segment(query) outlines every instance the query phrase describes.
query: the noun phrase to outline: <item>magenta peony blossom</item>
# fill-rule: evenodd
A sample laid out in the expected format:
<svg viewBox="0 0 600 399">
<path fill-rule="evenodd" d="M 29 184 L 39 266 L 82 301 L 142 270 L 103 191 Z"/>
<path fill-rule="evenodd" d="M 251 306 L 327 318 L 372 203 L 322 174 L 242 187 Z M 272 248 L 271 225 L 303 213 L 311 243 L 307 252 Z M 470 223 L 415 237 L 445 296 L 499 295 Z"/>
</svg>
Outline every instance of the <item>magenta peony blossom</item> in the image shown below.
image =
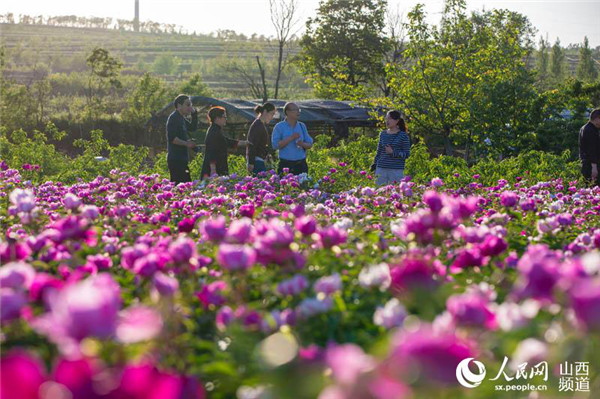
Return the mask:
<svg viewBox="0 0 600 399">
<path fill-rule="evenodd" d="M 219 306 L 225 303 L 225 298 L 220 294 L 228 288 L 226 283 L 223 281 L 217 281 L 209 284 L 203 285 L 201 291 L 196 293 L 196 296 L 204 306 L 206 310 L 210 305 L 214 305 Z"/>
<path fill-rule="evenodd" d="M 294 225 L 297 230 L 305 236 L 309 236 L 315 232 L 317 227 L 317 223 L 315 219 L 310 216 L 306 215 L 300 217 L 295 221 Z"/>
<path fill-rule="evenodd" d="M 519 199 L 519 196 L 515 193 L 511 191 L 505 191 L 501 194 L 500 201 L 502 205 L 502 206 L 510 208 L 514 207 L 517 203 Z"/>
<path fill-rule="evenodd" d="M 430 325 L 422 324 L 417 330 L 401 330 L 394 336 L 391 351 L 387 363 L 388 367 L 395 372 L 411 374 L 421 380 L 447 385 L 457 385 L 456 374 L 456 369 L 459 363 L 466 358 L 475 356 L 470 344 L 450 331 L 440 332 L 435 332 Z"/>
<path fill-rule="evenodd" d="M 244 244 L 250 240 L 253 232 L 253 228 L 251 219 L 247 218 L 235 220 L 231 223 L 226 235 L 225 240 L 230 243 Z"/>
<path fill-rule="evenodd" d="M 24 260 L 30 256 L 31 252 L 31 245 L 18 242 L 13 242 L 4 242 L 0 243 L 0 263 L 5 264 L 12 261 L 19 261 Z"/>
<path fill-rule="evenodd" d="M 0 368 L 2 372 L 2 378 L 0 378 L 0 397 L 8 399 L 12 398 L 19 399 L 39 399 L 39 388 L 45 382 L 47 378 L 44 372 L 43 366 L 40 360 L 26 352 L 19 349 L 14 349 L 6 353 L 4 353 L 0 361 Z"/>
</svg>

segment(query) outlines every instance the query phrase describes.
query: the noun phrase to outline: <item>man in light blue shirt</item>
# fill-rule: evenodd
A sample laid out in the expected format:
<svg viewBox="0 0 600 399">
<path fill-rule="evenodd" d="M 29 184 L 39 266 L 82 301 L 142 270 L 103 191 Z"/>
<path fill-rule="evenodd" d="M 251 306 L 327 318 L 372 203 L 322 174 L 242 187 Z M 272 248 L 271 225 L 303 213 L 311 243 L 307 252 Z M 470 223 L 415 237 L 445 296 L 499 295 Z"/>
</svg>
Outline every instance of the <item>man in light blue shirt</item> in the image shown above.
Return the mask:
<svg viewBox="0 0 600 399">
<path fill-rule="evenodd" d="M 303 173 L 308 173 L 308 167 L 306 161 L 306 150 L 311 148 L 313 144 L 313 140 L 307 130 L 306 125 L 298 120 L 300 115 L 300 110 L 297 104 L 289 102 L 284 105 L 285 119 L 275 125 L 272 135 L 272 146 L 274 150 L 279 150 L 279 155 L 278 174 L 282 174 L 284 168 L 289 168 L 290 173 L 297 175 Z"/>
</svg>

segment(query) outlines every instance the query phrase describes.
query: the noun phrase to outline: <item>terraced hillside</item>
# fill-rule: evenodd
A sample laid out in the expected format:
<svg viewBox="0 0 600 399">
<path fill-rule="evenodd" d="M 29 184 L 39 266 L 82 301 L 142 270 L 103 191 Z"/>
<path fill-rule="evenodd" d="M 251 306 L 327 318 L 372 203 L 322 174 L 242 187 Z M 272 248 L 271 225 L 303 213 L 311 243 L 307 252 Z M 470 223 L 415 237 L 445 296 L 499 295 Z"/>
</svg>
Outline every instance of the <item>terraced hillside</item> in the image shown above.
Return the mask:
<svg viewBox="0 0 600 399">
<path fill-rule="evenodd" d="M 140 74 L 146 71 L 151 71 L 160 75 L 167 81 L 172 82 L 189 73 L 200 72 L 209 87 L 218 95 L 244 96 L 248 91 L 247 84 L 240 76 L 224 67 L 232 58 L 246 64 L 246 68 L 258 76 L 255 57 L 260 56 L 268 71 L 274 67 L 277 53 L 275 47 L 265 38 L 243 40 L 203 35 L 156 34 L 93 28 L 75 28 L 40 25 L 0 24 L 1 36 L 1 44 L 5 50 L 5 58 L 4 75 L 20 82 L 26 81 L 32 74 L 32 68 L 36 65 L 43 64 L 48 66 L 50 72 L 65 72 L 82 71 L 86 69 L 85 59 L 90 50 L 98 46 L 105 48 L 122 60 L 124 65 L 123 74 Z M 291 66 L 282 80 L 282 90 L 291 90 L 296 94 L 310 96 L 310 89 L 304 82 L 304 78 Z M 298 53 L 298 47 L 291 46 L 290 57 Z"/>
</svg>

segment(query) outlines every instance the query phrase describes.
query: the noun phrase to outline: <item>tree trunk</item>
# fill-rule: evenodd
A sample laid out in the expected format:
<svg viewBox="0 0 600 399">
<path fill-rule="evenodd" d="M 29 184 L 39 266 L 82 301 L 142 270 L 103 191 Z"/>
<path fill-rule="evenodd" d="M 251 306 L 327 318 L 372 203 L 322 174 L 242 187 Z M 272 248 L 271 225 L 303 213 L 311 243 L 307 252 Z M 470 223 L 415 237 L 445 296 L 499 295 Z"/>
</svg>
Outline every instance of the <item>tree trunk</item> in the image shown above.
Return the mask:
<svg viewBox="0 0 600 399">
<path fill-rule="evenodd" d="M 263 103 L 267 102 L 268 98 L 268 94 L 266 82 L 265 77 L 265 72 L 260 62 L 260 60 L 259 56 L 256 56 L 257 63 L 259 68 L 263 89 L 262 95 L 262 99 Z"/>
<path fill-rule="evenodd" d="M 278 97 L 278 92 L 280 79 L 282 71 L 283 56 L 284 42 L 280 40 L 279 44 L 278 63 L 277 74 L 275 82 L 275 87 L 274 98 L 277 99 Z"/>
<path fill-rule="evenodd" d="M 453 154 L 453 147 L 450 138 L 449 139 L 450 133 L 450 128 L 445 126 L 444 131 L 444 149 L 445 155 L 452 156 Z"/>
</svg>

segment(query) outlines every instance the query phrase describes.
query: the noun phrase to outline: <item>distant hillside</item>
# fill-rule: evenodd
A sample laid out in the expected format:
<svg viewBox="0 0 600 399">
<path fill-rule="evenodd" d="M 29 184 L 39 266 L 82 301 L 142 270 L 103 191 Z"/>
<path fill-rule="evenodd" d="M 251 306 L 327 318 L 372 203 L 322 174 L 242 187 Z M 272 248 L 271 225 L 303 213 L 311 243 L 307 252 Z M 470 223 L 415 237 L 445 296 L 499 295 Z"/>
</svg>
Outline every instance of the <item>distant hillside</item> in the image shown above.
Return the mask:
<svg viewBox="0 0 600 399">
<path fill-rule="evenodd" d="M 247 60 L 249 70 L 256 69 L 255 56 L 260 55 L 262 63 L 267 65 L 267 71 L 273 67 L 277 53 L 275 48 L 264 38 L 240 40 L 204 35 L 190 35 L 159 33 L 140 33 L 112 29 L 90 28 L 77 28 L 41 25 L 8 24 L 2 23 L 0 27 L 1 36 L 0 43 L 5 49 L 5 76 L 13 78 L 18 81 L 23 81 L 29 76 L 31 68 L 35 65 L 43 64 L 48 66 L 50 72 L 69 72 L 86 70 L 85 59 L 93 47 L 103 47 L 121 59 L 124 65 L 123 74 L 141 74 L 146 71 L 154 72 L 171 82 L 191 73 L 200 73 L 208 86 L 217 93 L 233 95 L 247 93 L 247 86 L 241 77 L 223 68 L 223 63 L 230 59 L 238 59 Z M 311 90 L 304 82 L 304 78 L 291 67 L 282 79 L 282 87 L 309 94 Z M 298 52 L 298 47 L 292 45 L 290 53 L 292 56 Z M 168 73 L 161 73 L 161 69 L 172 68 Z"/>
</svg>

